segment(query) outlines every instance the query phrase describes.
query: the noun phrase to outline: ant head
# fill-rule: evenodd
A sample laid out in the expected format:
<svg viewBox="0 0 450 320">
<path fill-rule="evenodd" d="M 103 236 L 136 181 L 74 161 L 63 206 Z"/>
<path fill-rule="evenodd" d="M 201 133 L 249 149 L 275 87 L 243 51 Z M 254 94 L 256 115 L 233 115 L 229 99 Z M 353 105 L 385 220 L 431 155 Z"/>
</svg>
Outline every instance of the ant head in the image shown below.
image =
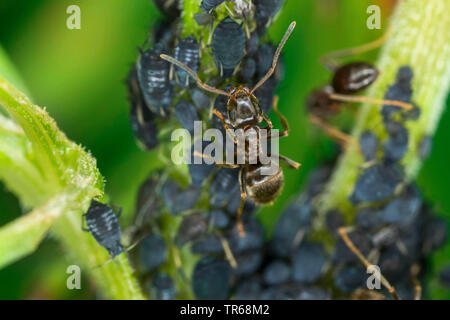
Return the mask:
<svg viewBox="0 0 450 320">
<path fill-rule="evenodd" d="M 262 121 L 262 112 L 259 106 L 258 100 L 253 94 L 248 87 L 242 85 L 236 88 L 232 88 L 228 91 L 229 95 L 227 106 L 228 119 L 235 128 L 243 128 L 250 125 L 256 125 Z"/>
</svg>

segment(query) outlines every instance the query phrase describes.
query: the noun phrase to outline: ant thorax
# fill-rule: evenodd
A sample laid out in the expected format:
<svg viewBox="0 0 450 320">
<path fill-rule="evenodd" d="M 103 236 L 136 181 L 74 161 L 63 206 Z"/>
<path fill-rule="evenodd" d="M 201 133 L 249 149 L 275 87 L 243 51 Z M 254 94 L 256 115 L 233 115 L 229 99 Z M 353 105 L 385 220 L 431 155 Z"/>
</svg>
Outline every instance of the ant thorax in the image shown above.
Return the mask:
<svg viewBox="0 0 450 320">
<path fill-rule="evenodd" d="M 229 92 L 231 96 L 228 101 L 227 106 L 228 117 L 233 127 L 238 128 L 246 128 L 250 126 L 254 126 L 262 122 L 263 118 L 259 105 L 258 101 L 246 86 L 241 86 L 237 88 L 232 88 Z"/>
</svg>

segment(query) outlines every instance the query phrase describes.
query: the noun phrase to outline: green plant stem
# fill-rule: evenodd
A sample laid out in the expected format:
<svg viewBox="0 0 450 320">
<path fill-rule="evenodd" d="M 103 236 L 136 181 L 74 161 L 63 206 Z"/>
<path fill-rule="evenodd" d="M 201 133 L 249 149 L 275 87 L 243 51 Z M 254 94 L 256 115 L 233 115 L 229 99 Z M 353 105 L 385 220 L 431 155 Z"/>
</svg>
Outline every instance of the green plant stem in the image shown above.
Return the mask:
<svg viewBox="0 0 450 320">
<path fill-rule="evenodd" d="M 408 181 L 412 181 L 416 176 L 421 166 L 423 160 L 419 157 L 418 148 L 423 136 L 433 136 L 440 118 L 449 89 L 450 79 L 450 15 L 450 1 L 444 0 L 423 1 L 419 0 L 400 1 L 391 20 L 393 30 L 389 39 L 383 48 L 377 66 L 382 73 L 368 93 L 368 97 L 382 98 L 390 85 L 394 83 L 397 71 L 401 67 L 407 65 L 412 68 L 414 75 L 412 82 L 413 90 L 412 101 L 420 107 L 421 113 L 420 118 L 416 121 L 408 121 L 406 125 L 409 132 L 409 147 L 407 153 L 402 161 Z M 349 147 L 339 160 L 333 175 L 325 191 L 321 196 L 319 202 L 319 216 L 316 222 L 317 230 L 323 230 L 325 213 L 330 209 L 337 208 L 344 213 L 348 222 L 352 221 L 355 215 L 355 209 L 348 199 L 353 190 L 363 159 L 357 147 Z M 365 103 L 362 107 L 352 134 L 357 140 L 362 131 L 370 130 L 381 139 L 385 139 L 386 135 L 380 114 L 380 106 L 369 103 Z"/>
<path fill-rule="evenodd" d="M 109 257 L 106 250 L 98 245 L 90 234 L 82 231 L 81 216 L 87 209 L 92 198 L 103 198 L 104 186 L 103 178 L 97 168 L 95 159 L 80 146 L 72 142 L 60 131 L 55 122 L 44 110 L 32 104 L 29 99 L 0 76 L 0 103 L 14 118 L 21 127 L 2 116 L 0 123 L 0 177 L 13 192 L 28 206 L 38 208 L 29 214 L 3 227 L 0 231 L 0 266 L 3 266 L 33 251 L 51 226 L 53 232 L 62 243 L 74 263 L 84 267 L 99 287 L 103 296 L 112 299 L 142 299 L 143 295 L 131 268 L 125 253 L 116 257 L 113 262 L 105 264 Z"/>
</svg>

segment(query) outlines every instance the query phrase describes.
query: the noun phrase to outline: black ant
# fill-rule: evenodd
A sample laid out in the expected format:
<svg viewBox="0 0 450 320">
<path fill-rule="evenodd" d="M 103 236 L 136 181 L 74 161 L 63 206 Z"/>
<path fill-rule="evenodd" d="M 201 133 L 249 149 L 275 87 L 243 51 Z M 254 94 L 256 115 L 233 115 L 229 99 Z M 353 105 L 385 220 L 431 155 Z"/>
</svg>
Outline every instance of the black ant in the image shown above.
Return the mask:
<svg viewBox="0 0 450 320">
<path fill-rule="evenodd" d="M 283 127 L 283 131 L 276 134 L 270 130 L 274 127 L 267 115 L 262 111 L 256 98 L 254 92 L 268 80 L 274 72 L 282 49 L 296 25 L 295 21 L 290 24 L 279 45 L 274 55 L 271 67 L 266 74 L 251 90 L 242 84 L 238 87 L 231 88 L 228 92 L 212 87 L 201 81 L 196 73 L 188 67 L 172 57 L 162 54 L 161 58 L 183 69 L 191 75 L 196 81 L 198 86 L 207 91 L 228 97 L 227 108 L 227 119 L 218 110 L 214 109 L 213 113 L 220 119 L 228 134 L 232 135 L 235 146 L 237 143 L 237 138 L 231 133 L 230 128 L 241 129 L 245 132 L 248 130 L 254 130 L 257 135 L 256 139 L 258 153 L 260 150 L 260 139 L 266 139 L 277 138 L 287 136 L 289 130 L 287 121 L 278 110 L 277 105 L 278 98 L 274 100 L 274 111 L 280 119 Z M 252 201 L 257 204 L 263 205 L 272 203 L 274 199 L 278 196 L 282 188 L 284 179 L 283 172 L 279 166 L 272 174 L 264 175 L 264 171 L 270 167 L 270 163 L 266 164 L 262 163 L 259 158 L 255 164 L 250 164 L 248 159 L 255 155 L 249 151 L 250 146 L 246 139 L 245 148 L 245 155 L 244 164 L 220 164 L 218 165 L 234 168 L 240 167 L 239 179 L 241 195 L 241 199 L 237 215 L 239 232 L 241 236 L 245 235 L 244 228 L 241 220 L 241 216 L 247 196 Z M 293 168 L 298 169 L 300 164 L 282 155 L 278 155 L 279 158 Z M 259 124 L 264 121 L 267 123 L 268 132 L 265 136 L 261 136 Z M 199 154 L 203 157 L 209 157 L 203 154 Z"/>
<path fill-rule="evenodd" d="M 353 138 L 328 124 L 327 120 L 341 111 L 344 106 L 343 102 L 368 102 L 380 105 L 386 104 L 400 107 L 409 110 L 413 107 L 411 104 L 394 100 L 390 100 L 376 99 L 363 96 L 352 96 L 352 94 L 358 93 L 370 86 L 378 78 L 379 72 L 375 66 L 366 62 L 352 62 L 344 64 L 338 64 L 335 59 L 347 56 L 354 55 L 375 49 L 383 44 L 390 34 L 390 28 L 382 37 L 374 41 L 358 47 L 336 51 L 323 56 L 320 60 L 323 65 L 333 73 L 333 77 L 331 83 L 312 92 L 309 96 L 306 103 L 311 122 L 320 128 L 344 147 L 351 143 L 357 142 Z"/>
</svg>

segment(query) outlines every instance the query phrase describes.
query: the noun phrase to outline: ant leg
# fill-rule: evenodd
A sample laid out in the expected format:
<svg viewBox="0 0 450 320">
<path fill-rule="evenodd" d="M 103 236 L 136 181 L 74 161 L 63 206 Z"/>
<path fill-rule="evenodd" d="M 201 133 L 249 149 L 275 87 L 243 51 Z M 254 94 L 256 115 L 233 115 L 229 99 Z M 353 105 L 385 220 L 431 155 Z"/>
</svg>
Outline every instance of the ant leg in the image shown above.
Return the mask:
<svg viewBox="0 0 450 320">
<path fill-rule="evenodd" d="M 282 155 L 278 155 L 279 159 L 283 161 L 287 164 L 292 168 L 297 169 L 301 166 L 301 164 L 287 157 Z"/>
<path fill-rule="evenodd" d="M 220 235 L 219 235 L 221 243 L 225 253 L 225 255 L 231 267 L 234 269 L 238 266 L 237 262 L 235 258 L 229 245 L 229 243 L 225 238 Z"/>
<path fill-rule="evenodd" d="M 411 274 L 411 279 L 414 286 L 414 299 L 417 300 L 421 300 L 422 290 L 422 289 L 419 279 L 418 281 L 418 276 L 420 272 L 420 267 L 418 264 L 414 264 L 411 268 L 410 272 Z"/>
<path fill-rule="evenodd" d="M 245 203 L 246 197 L 247 197 L 246 190 L 245 180 L 244 177 L 246 168 L 243 166 L 240 171 L 239 174 L 239 179 L 241 198 L 237 213 L 237 225 L 240 237 L 245 237 L 245 233 L 244 226 L 242 220 L 242 214 Z"/>
<path fill-rule="evenodd" d="M 296 21 L 293 21 L 289 26 L 282 39 L 274 55 L 271 68 L 268 71 L 264 77 L 259 81 L 258 82 L 251 91 L 250 94 L 252 94 L 265 82 L 269 79 L 275 70 L 281 51 L 289 37 L 296 25 Z"/>
<path fill-rule="evenodd" d="M 227 168 L 233 168 L 231 169 L 237 168 L 240 166 L 237 164 L 219 163 L 212 157 L 208 155 L 206 155 L 195 150 L 194 149 L 193 155 L 196 156 L 213 161 L 216 165 Z"/>
<path fill-rule="evenodd" d="M 362 254 L 359 250 L 353 243 L 349 237 L 348 232 L 351 228 L 346 227 L 342 227 L 338 229 L 338 232 L 341 237 L 347 246 L 358 258 L 364 265 L 367 268 L 371 267 L 372 265 Z M 400 300 L 400 298 L 395 290 L 395 289 L 381 273 L 380 274 L 380 279 L 383 285 L 387 288 L 391 295 L 395 300 Z"/>
<path fill-rule="evenodd" d="M 269 129 L 267 136 L 261 138 L 269 139 L 274 138 L 286 137 L 289 133 L 289 128 L 288 123 L 285 117 L 280 113 L 278 109 L 278 105 L 279 97 L 275 95 L 273 103 L 273 107 L 274 111 L 280 120 L 281 124 L 282 124 L 283 130 L 281 133 L 277 133 L 277 134 L 271 132 L 272 127 L 267 126 L 267 127 L 263 129 Z"/>
<path fill-rule="evenodd" d="M 201 81 L 197 74 L 190 68 L 181 62 L 170 56 L 164 54 L 160 54 L 161 59 L 165 60 L 177 66 L 185 71 L 191 76 L 194 78 L 198 86 L 203 89 L 210 92 L 217 94 L 224 95 L 229 97 L 231 95 L 230 94 L 220 89 L 219 89 L 212 87 L 205 83 Z"/>
<path fill-rule="evenodd" d="M 352 96 L 340 94 L 329 94 L 329 97 L 333 100 L 344 102 L 367 102 L 380 105 L 391 105 L 395 106 L 409 110 L 413 109 L 413 105 L 409 103 L 404 102 L 395 100 L 391 100 L 379 99 L 363 96 Z"/>
<path fill-rule="evenodd" d="M 319 58 L 320 63 L 330 70 L 335 71 L 339 64 L 335 60 L 335 59 L 358 54 L 366 52 L 377 48 L 384 44 L 391 33 L 392 29 L 390 25 L 385 34 L 381 37 L 371 42 L 362 45 L 357 47 L 350 48 L 334 51 L 330 53 L 326 54 Z"/>
<path fill-rule="evenodd" d="M 311 122 L 316 126 L 318 127 L 334 140 L 336 142 L 341 145 L 344 149 L 348 147 L 349 145 L 353 144 L 359 147 L 359 143 L 356 139 L 349 135 L 344 133 L 338 129 L 330 125 L 318 117 L 314 115 L 310 115 L 309 117 Z"/>
<path fill-rule="evenodd" d="M 231 139 L 233 140 L 234 144 L 237 144 L 237 139 L 233 132 L 231 131 L 230 127 L 232 127 L 232 125 L 229 121 L 229 120 L 224 117 L 217 109 L 213 109 L 213 114 L 217 116 L 221 121 L 226 130 L 226 132 Z"/>
</svg>

